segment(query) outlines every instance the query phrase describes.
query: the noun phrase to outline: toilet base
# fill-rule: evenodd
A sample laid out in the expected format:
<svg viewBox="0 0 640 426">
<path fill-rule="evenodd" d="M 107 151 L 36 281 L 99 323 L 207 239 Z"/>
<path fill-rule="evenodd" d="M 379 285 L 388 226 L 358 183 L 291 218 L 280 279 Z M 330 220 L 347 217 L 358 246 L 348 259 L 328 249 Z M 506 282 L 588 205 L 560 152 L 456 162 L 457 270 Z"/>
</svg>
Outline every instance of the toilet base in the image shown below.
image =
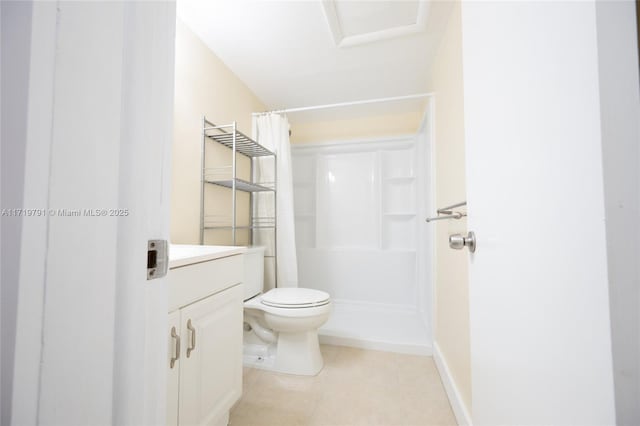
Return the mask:
<svg viewBox="0 0 640 426">
<path fill-rule="evenodd" d="M 276 348 L 276 343 L 269 344 L 265 342 L 256 343 L 256 340 L 260 340 L 250 332 L 245 332 L 245 335 L 243 347 L 243 364 L 245 367 L 249 367 L 271 371 L 274 371 Z"/>
<path fill-rule="evenodd" d="M 279 333 L 277 343 L 268 344 L 265 342 L 257 343 L 258 339 L 252 331 L 245 332 L 243 352 L 243 362 L 244 366 L 288 374 L 311 376 L 317 375 L 323 368 L 323 360 L 318 341 L 317 330 L 298 333 Z"/>
<path fill-rule="evenodd" d="M 281 372 L 290 374 L 316 376 L 322 370 L 323 366 L 323 359 L 320 350 L 318 338 L 316 329 L 311 331 L 296 333 L 288 333 L 280 332 L 278 336 L 276 357 L 275 362 L 275 370 Z"/>
</svg>

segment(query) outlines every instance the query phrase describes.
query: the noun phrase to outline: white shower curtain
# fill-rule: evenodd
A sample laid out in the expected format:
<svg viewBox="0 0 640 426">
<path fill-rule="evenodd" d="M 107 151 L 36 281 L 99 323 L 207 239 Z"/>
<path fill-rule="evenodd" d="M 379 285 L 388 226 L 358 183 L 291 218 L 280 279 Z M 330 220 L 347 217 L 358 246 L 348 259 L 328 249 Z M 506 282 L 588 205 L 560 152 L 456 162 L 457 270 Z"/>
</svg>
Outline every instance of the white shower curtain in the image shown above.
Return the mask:
<svg viewBox="0 0 640 426">
<path fill-rule="evenodd" d="M 286 116 L 274 113 L 270 113 L 254 117 L 254 135 L 259 143 L 276 154 L 277 158 L 276 169 L 277 176 L 273 176 L 274 170 L 272 158 L 259 158 L 254 170 L 256 182 L 272 182 L 276 179 L 276 241 L 277 259 L 276 266 L 278 287 L 298 287 L 298 280 L 295 233 L 292 169 L 289 135 L 289 124 Z M 273 202 L 270 194 L 258 193 L 254 200 L 254 217 L 261 218 L 273 216 Z M 262 237 L 260 243 L 273 247 L 272 238 Z M 270 235 L 264 232 L 260 235 Z"/>
</svg>

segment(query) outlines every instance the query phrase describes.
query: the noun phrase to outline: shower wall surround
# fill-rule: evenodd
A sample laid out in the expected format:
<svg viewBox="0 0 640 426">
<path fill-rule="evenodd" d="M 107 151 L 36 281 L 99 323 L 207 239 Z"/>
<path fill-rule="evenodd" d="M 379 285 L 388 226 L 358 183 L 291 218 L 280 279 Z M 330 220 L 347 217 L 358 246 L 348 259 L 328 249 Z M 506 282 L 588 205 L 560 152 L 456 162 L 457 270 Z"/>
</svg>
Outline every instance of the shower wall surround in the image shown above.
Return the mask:
<svg viewBox="0 0 640 426">
<path fill-rule="evenodd" d="M 353 142 L 292 146 L 297 251 L 300 286 L 328 291 L 334 302 L 334 311 L 329 321 L 321 330 L 321 339 L 329 342 L 414 353 L 429 353 L 431 348 L 428 302 L 430 277 L 422 277 L 426 268 L 419 268 L 418 261 L 427 262 L 430 257 L 420 254 L 422 245 L 417 242 L 422 229 L 419 220 L 427 206 L 417 198 L 422 176 L 418 172 L 417 136 L 363 142 Z"/>
</svg>

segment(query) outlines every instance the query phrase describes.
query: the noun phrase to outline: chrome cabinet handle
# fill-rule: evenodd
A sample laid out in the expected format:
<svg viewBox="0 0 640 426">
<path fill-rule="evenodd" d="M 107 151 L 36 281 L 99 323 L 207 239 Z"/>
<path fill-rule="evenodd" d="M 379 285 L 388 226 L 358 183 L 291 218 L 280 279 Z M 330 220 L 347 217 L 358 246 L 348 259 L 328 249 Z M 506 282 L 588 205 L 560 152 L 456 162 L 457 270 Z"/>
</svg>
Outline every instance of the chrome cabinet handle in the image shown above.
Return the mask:
<svg viewBox="0 0 640 426">
<path fill-rule="evenodd" d="M 190 332 L 191 333 L 190 346 L 188 346 L 187 351 L 187 358 L 189 358 L 192 351 L 195 350 L 196 346 L 196 331 L 194 327 L 192 325 L 191 319 L 189 319 L 187 323 L 187 328 Z"/>
<path fill-rule="evenodd" d="M 170 368 L 173 369 L 176 361 L 179 359 L 180 355 L 180 337 L 177 333 L 175 327 L 172 327 L 171 332 L 171 336 L 175 341 L 175 352 L 170 361 Z"/>
</svg>

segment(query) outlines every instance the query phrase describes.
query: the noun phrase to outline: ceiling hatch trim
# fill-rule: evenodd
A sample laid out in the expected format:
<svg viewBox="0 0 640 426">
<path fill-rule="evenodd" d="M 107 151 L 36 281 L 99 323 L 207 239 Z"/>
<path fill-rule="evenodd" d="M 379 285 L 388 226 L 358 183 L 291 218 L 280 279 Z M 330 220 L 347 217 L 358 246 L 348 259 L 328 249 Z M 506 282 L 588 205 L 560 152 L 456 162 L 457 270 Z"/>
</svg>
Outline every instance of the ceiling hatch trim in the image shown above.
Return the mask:
<svg viewBox="0 0 640 426">
<path fill-rule="evenodd" d="M 323 9 L 336 46 L 340 48 L 368 44 L 419 33 L 426 32 L 426 26 L 428 11 L 428 2 L 424 0 L 418 1 L 415 23 L 407 25 L 399 25 L 391 26 L 385 29 L 369 32 L 345 36 L 338 10 L 336 3 L 345 0 L 322 0 Z"/>
</svg>

